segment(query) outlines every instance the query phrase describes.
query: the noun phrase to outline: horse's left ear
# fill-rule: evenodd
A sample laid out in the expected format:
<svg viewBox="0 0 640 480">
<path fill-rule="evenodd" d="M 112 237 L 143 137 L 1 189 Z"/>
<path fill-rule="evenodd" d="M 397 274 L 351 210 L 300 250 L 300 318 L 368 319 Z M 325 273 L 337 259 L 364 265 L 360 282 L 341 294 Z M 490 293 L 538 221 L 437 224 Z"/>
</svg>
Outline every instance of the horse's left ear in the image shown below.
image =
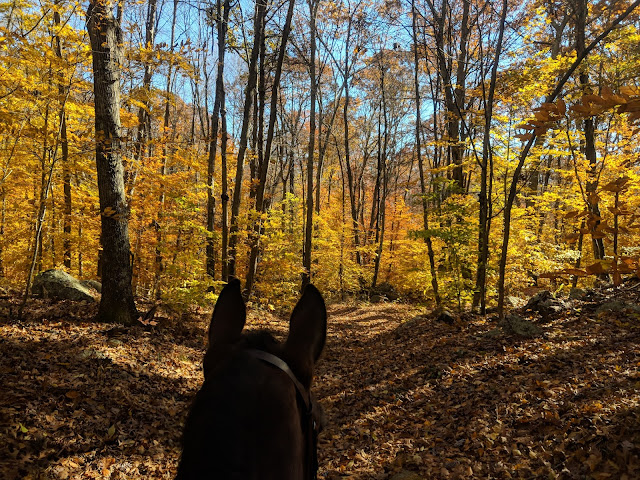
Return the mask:
<svg viewBox="0 0 640 480">
<path fill-rule="evenodd" d="M 210 346 L 215 344 L 220 345 L 228 345 L 234 343 L 239 340 L 242 331 L 246 320 L 246 307 L 241 292 L 241 288 L 240 281 L 233 277 L 223 289 L 219 296 L 213 312 L 208 335 Z"/>
<path fill-rule="evenodd" d="M 297 370 L 301 380 L 308 387 L 310 383 L 313 371 L 313 366 L 320 356 L 324 347 L 326 339 L 327 319 L 326 307 L 322 296 L 316 287 L 309 284 L 292 312 L 288 337 L 285 344 L 284 353 L 288 360 L 292 363 L 291 367 Z"/>
</svg>

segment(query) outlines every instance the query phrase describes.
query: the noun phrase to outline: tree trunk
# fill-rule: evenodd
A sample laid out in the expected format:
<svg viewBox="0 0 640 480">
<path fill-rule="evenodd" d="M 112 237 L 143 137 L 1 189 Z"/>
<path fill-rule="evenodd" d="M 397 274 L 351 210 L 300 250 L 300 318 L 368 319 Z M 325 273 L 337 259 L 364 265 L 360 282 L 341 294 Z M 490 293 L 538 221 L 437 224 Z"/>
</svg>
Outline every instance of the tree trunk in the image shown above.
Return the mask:
<svg viewBox="0 0 640 480">
<path fill-rule="evenodd" d="M 460 40 L 457 48 L 458 54 L 456 60 L 456 78 L 453 80 L 453 63 L 448 60 L 445 48 L 445 40 L 450 40 L 450 32 L 445 32 L 446 19 L 450 15 L 448 2 L 443 1 L 440 12 L 436 11 L 434 4 L 428 0 L 428 4 L 434 18 L 434 32 L 437 55 L 437 66 L 442 79 L 445 97 L 444 101 L 447 136 L 448 163 L 454 166 L 451 172 L 452 188 L 452 193 L 462 193 L 466 190 L 463 170 L 464 142 L 465 136 L 461 127 L 466 92 L 465 88 L 468 56 L 467 48 L 470 33 L 469 22 L 470 0 L 463 0 L 463 11 L 460 26 Z"/>
<path fill-rule="evenodd" d="M 318 215 L 320 214 L 321 175 L 326 151 L 329 144 L 330 137 L 333 132 L 333 125 L 339 109 L 339 105 L 342 94 L 342 87 L 336 95 L 333 104 L 333 110 L 331 114 L 331 117 L 324 133 L 324 141 L 321 134 L 318 135 L 318 159 L 316 173 L 316 203 L 315 208 Z M 321 115 L 319 119 L 319 132 L 322 132 L 323 119 L 324 115 Z M 330 191 L 331 182 L 329 182 L 328 190 Z"/>
<path fill-rule="evenodd" d="M 502 247 L 499 268 L 498 293 L 498 313 L 500 318 L 504 318 L 504 304 L 505 288 L 506 266 L 508 254 L 508 247 L 510 236 L 510 231 L 511 213 L 517 190 L 517 181 L 520 177 L 525 162 L 529 152 L 536 138 L 535 130 L 531 137 L 519 155 L 518 163 L 513 173 L 512 181 L 510 186 L 504 209 L 504 226 Z M 555 89 L 550 95 L 545 98 L 546 102 L 554 102 L 568 80 L 580 65 L 589 52 L 593 50 L 597 44 L 601 41 L 620 23 L 631 14 L 636 7 L 640 4 L 640 0 L 637 0 L 623 12 L 579 54 L 574 62 L 557 83 Z"/>
<path fill-rule="evenodd" d="M 590 116 L 584 119 L 583 124 L 584 143 L 582 145 L 582 150 L 589 163 L 588 178 L 586 186 L 586 192 L 589 212 L 596 221 L 589 223 L 592 225 L 591 230 L 593 234 L 600 223 L 600 214 L 599 203 L 596 194 L 598 185 L 597 164 L 597 154 L 595 146 L 595 131 L 594 118 Z M 576 54 L 581 55 L 585 49 L 585 35 L 588 6 L 586 0 L 576 0 L 574 5 L 576 22 Z M 605 257 L 604 243 L 602 238 L 595 238 L 592 236 L 593 255 L 596 260 L 601 260 Z M 580 86 L 584 95 L 592 94 L 589 85 L 589 77 L 586 66 L 582 66 L 579 76 Z"/>
<path fill-rule="evenodd" d="M 169 150 L 167 146 L 170 121 L 170 103 L 171 85 L 173 74 L 173 62 L 170 61 L 166 78 L 166 98 L 164 107 L 163 130 L 163 150 L 162 163 L 160 169 L 160 190 L 159 207 L 155 221 L 156 237 L 155 262 L 155 271 L 154 292 L 156 299 L 160 299 L 162 295 L 162 275 L 164 271 L 163 244 L 163 221 L 165 198 L 165 178 L 167 167 L 167 162 L 169 155 Z M 175 32 L 176 18 L 177 14 L 178 0 L 174 0 L 170 39 L 170 53 L 174 54 Z"/>
<path fill-rule="evenodd" d="M 414 0 L 411 3 L 412 17 L 412 29 L 414 57 L 414 85 L 416 108 L 416 126 L 415 130 L 416 140 L 416 155 L 417 155 L 420 180 L 421 197 L 423 216 L 423 224 L 425 232 L 425 242 L 427 246 L 427 251 L 429 259 L 431 278 L 431 282 L 434 294 L 434 298 L 437 306 L 440 306 L 441 302 L 438 286 L 437 271 L 435 263 L 435 257 L 431 237 L 429 233 L 428 203 L 421 144 L 421 102 L 419 82 L 419 61 L 417 45 L 417 14 Z"/>
<path fill-rule="evenodd" d="M 229 201 L 228 188 L 227 147 L 228 143 L 226 112 L 226 101 L 223 77 L 221 76 L 219 85 L 216 79 L 216 95 L 220 94 L 220 98 L 221 136 L 221 187 L 222 221 L 221 244 L 221 280 L 228 281 L 229 270 L 228 245 L 229 226 L 228 223 L 228 205 Z M 228 21 L 230 9 L 230 4 L 229 0 L 225 0 L 224 7 L 224 19 L 220 21 L 221 16 L 218 12 L 218 42 L 219 61 L 223 63 L 226 42 Z"/>
<path fill-rule="evenodd" d="M 477 308 L 480 304 L 480 313 L 486 314 L 486 275 L 489 256 L 489 237 L 491 224 L 492 210 L 491 200 L 493 172 L 493 162 L 491 142 L 491 131 L 494 97 L 497 79 L 497 71 L 501 53 L 508 4 L 507 0 L 503 0 L 501 17 L 495 55 L 492 66 L 489 91 L 484 104 L 485 119 L 481 165 L 480 189 L 479 200 L 478 263 L 476 275 L 476 284 L 473 298 L 472 309 Z"/>
<path fill-rule="evenodd" d="M 316 124 L 316 105 L 317 89 L 316 66 L 316 19 L 318 3 L 316 0 L 308 0 L 310 19 L 310 60 L 309 64 L 310 82 L 310 100 L 309 139 L 307 157 L 307 180 L 306 217 L 304 237 L 303 260 L 303 264 L 304 272 L 302 276 L 302 289 L 311 282 L 311 257 L 313 226 L 313 175 L 315 148 Z M 317 187 L 319 192 L 320 186 L 318 182 Z"/>
<path fill-rule="evenodd" d="M 144 63 L 144 71 L 142 84 L 143 104 L 138 111 L 138 127 L 136 143 L 137 147 L 135 158 L 137 162 L 141 161 L 147 153 L 148 143 L 151 137 L 151 116 L 149 111 L 151 106 L 151 95 L 152 63 L 148 61 Z M 157 6 L 157 0 L 150 0 L 147 7 L 147 16 L 145 28 L 145 48 L 150 49 L 154 49 Z M 97 0 L 98 2 L 103 0 Z"/>
<path fill-rule="evenodd" d="M 106 0 L 97 0 L 90 3 L 87 12 L 87 28 L 91 41 L 94 78 L 96 149 L 96 161 L 102 232 L 101 239 L 103 254 L 102 294 L 98 315 L 101 321 L 134 324 L 138 317 L 131 286 L 132 276 L 131 255 L 128 228 L 128 218 L 129 210 L 125 197 L 121 144 L 120 101 L 120 74 L 122 37 L 120 27 L 108 8 Z"/>
<path fill-rule="evenodd" d="M 231 223 L 229 245 L 228 274 L 232 277 L 236 275 L 236 264 L 238 233 L 239 228 L 238 221 L 241 197 L 244 160 L 246 154 L 248 139 L 248 131 L 257 82 L 257 70 L 258 56 L 264 33 L 264 27 L 266 11 L 266 0 L 258 0 L 254 22 L 254 43 L 252 48 L 249 66 L 247 84 L 245 91 L 245 99 L 242 124 L 238 150 L 235 182 L 231 213 Z"/>
<path fill-rule="evenodd" d="M 258 217 L 254 226 L 254 237 L 251 250 L 246 283 L 245 287 L 249 296 L 252 291 L 255 279 L 262 226 L 262 215 L 265 211 L 265 205 L 264 196 L 268 171 L 269 166 L 277 116 L 279 88 L 286 49 L 292 21 L 295 0 L 290 0 L 284 26 L 283 28 L 274 77 L 272 83 L 271 93 L 270 114 L 266 141 L 264 147 L 264 152 L 259 167 L 258 185 L 256 191 L 256 209 Z M 261 143 L 258 148 L 262 148 Z"/>
<path fill-rule="evenodd" d="M 6 190 L 4 186 L 0 184 L 0 279 L 6 277 L 4 258 L 4 239 L 6 219 Z"/>
<path fill-rule="evenodd" d="M 264 137 L 265 120 L 264 115 L 266 103 L 266 72 L 267 68 L 266 61 L 266 42 L 264 34 L 260 47 L 259 59 L 257 96 L 254 109 L 252 149 L 256 154 L 252 156 L 249 163 L 250 171 L 249 210 L 254 209 L 247 219 L 252 222 L 252 231 L 248 232 L 249 250 L 249 259 L 246 272 L 244 296 L 247 300 L 252 292 L 256 274 L 261 224 L 260 214 L 258 209 L 256 197 L 261 186 L 260 182 L 261 172 L 265 164 Z"/>
<path fill-rule="evenodd" d="M 211 124 L 212 124 L 209 148 L 209 154 L 207 176 L 208 195 L 207 202 L 207 229 L 209 236 L 207 240 L 206 255 L 207 262 L 206 264 L 207 274 L 215 279 L 215 267 L 216 261 L 214 235 L 215 217 L 215 197 L 214 186 L 215 160 L 222 101 L 224 94 L 224 71 L 227 31 L 230 7 L 230 0 L 224 0 L 224 5 L 221 0 L 217 0 L 216 5 L 216 17 L 218 41 L 218 61 L 215 94 L 213 112 L 211 116 Z M 222 198 L 223 208 L 226 201 Z M 223 195 L 227 192 L 224 188 Z"/>
<path fill-rule="evenodd" d="M 378 242 L 374 264 L 374 270 L 371 287 L 375 288 L 378 278 L 379 273 L 384 241 L 386 216 L 386 202 L 388 178 L 387 171 L 386 162 L 389 132 L 387 112 L 385 85 L 386 66 L 384 64 L 384 58 L 381 51 L 380 58 L 380 82 L 381 104 L 382 116 L 384 124 L 384 131 L 382 145 L 380 148 L 380 138 L 378 138 L 379 149 L 378 160 L 378 169 L 377 178 L 382 177 L 382 181 L 381 190 L 379 194 L 378 220 L 376 222 L 376 238 Z M 378 132 L 380 132 L 380 120 L 379 122 Z"/>
<path fill-rule="evenodd" d="M 67 94 L 64 83 L 64 77 L 61 72 L 58 76 L 58 93 L 61 106 L 59 115 L 60 117 L 60 137 L 61 157 L 63 172 L 63 192 L 64 198 L 63 221 L 63 264 L 67 269 L 71 269 L 71 260 L 72 256 L 71 251 L 72 206 L 71 185 L 71 177 L 69 161 L 69 155 L 65 108 L 64 107 Z M 54 11 L 54 24 L 56 28 L 55 46 L 56 56 L 62 60 L 62 47 L 59 32 L 61 21 L 59 11 Z M 61 1 L 57 0 L 57 4 Z"/>
<path fill-rule="evenodd" d="M 22 318 L 23 309 L 26 305 L 29 296 L 35 268 L 39 257 L 41 263 L 42 241 L 42 231 L 44 223 L 46 211 L 46 201 L 51 187 L 55 163 L 55 156 L 52 160 L 49 168 L 48 177 L 44 169 L 47 147 L 47 135 L 45 135 L 44 144 L 42 166 L 43 170 L 42 177 L 42 182 L 40 196 L 40 202 L 36 219 L 34 243 L 34 249 L 31 260 L 24 295 L 18 314 L 18 318 Z M 48 107 L 47 107 L 45 119 L 45 132 L 47 128 L 48 118 Z"/>
<path fill-rule="evenodd" d="M 354 246 L 356 261 L 358 265 L 362 264 L 361 254 L 359 249 L 360 245 L 358 216 L 356 192 L 354 184 L 354 177 L 351 165 L 350 152 L 349 123 L 348 113 L 350 100 L 349 87 L 349 65 L 350 41 L 353 17 L 350 15 L 348 30 L 345 45 L 344 85 L 345 99 L 343 106 L 344 142 L 345 167 L 347 173 L 348 187 L 350 199 L 351 215 L 353 231 Z"/>
</svg>

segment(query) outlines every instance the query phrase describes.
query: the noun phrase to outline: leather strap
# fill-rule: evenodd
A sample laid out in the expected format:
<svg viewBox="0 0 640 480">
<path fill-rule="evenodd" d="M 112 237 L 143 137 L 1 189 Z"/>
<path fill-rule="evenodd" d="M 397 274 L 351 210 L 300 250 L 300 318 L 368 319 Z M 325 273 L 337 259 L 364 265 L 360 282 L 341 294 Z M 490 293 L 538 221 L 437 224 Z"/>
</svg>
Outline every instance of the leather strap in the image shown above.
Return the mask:
<svg viewBox="0 0 640 480">
<path fill-rule="evenodd" d="M 278 368 L 288 375 L 294 384 L 305 405 L 307 413 L 311 412 L 311 404 L 309 394 L 297 378 L 288 365 L 288 364 L 278 357 L 265 351 L 255 349 L 251 349 L 247 352 L 252 356 L 268 363 Z"/>
<path fill-rule="evenodd" d="M 317 456 L 318 427 L 312 413 L 312 407 L 310 394 L 299 381 L 286 362 L 274 355 L 264 351 L 255 349 L 251 349 L 247 351 L 250 355 L 274 366 L 287 374 L 292 381 L 297 391 L 305 406 L 305 411 L 302 416 L 303 428 L 303 432 L 306 442 L 306 455 L 305 478 L 312 480 L 317 480 L 318 461 Z"/>
</svg>

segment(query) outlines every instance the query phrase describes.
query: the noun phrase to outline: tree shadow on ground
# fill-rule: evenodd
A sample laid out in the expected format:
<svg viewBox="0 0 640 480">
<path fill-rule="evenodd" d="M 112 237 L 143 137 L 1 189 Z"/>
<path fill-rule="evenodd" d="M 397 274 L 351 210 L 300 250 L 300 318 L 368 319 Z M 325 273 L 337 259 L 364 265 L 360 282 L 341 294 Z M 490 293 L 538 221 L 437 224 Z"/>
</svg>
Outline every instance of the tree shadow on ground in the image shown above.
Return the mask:
<svg viewBox="0 0 640 480">
<path fill-rule="evenodd" d="M 150 457 L 178 451 L 182 423 L 193 394 L 193 382 L 179 375 L 167 375 L 153 366 L 172 354 L 167 345 L 149 339 L 140 328 L 138 338 L 128 333 L 117 338 L 110 336 L 112 326 L 100 325 L 105 330 L 63 322 L 58 325 L 26 324 L 16 328 L 13 336 L 0 336 L 0 369 L 3 393 L 0 397 L 0 429 L 3 439 L 0 443 L 0 478 L 48 478 L 44 473 L 61 459 L 76 459 L 75 463 L 90 464 L 99 457 L 135 456 Z M 143 344 L 147 344 L 137 352 L 141 356 L 133 361 L 120 362 L 119 350 L 139 348 Z M 31 334 L 31 332 L 47 328 L 47 333 Z M 110 465 L 94 465 L 96 472 Z M 145 470 L 142 464 L 136 471 L 141 474 Z M 70 470 L 67 463 L 59 468 Z"/>
<path fill-rule="evenodd" d="M 573 316 L 557 318 L 545 327 L 542 337 L 530 339 L 486 335 L 497 323 L 479 318 L 452 327 L 422 316 L 413 318 L 406 308 L 394 305 L 372 307 L 331 307 L 328 343 L 319 365 L 314 389 L 328 413 L 330 423 L 320 438 L 320 478 L 385 479 L 401 471 L 414 472 L 422 478 L 511 477 L 531 478 L 554 475 L 563 478 L 590 477 L 598 473 L 639 479 L 638 373 L 640 333 L 637 328 Z M 123 478 L 172 478 L 179 453 L 179 440 L 186 411 L 202 380 L 200 366 L 206 343 L 207 314 L 161 320 L 157 328 L 128 328 L 84 322 L 80 309 L 64 317 L 65 305 L 55 305 L 49 309 L 39 307 L 32 312 L 37 321 L 0 324 L 0 374 L 2 378 L 0 401 L 0 478 L 61 478 L 79 473 L 97 478 L 117 474 Z M 247 325 L 252 331 L 265 325 L 282 334 L 288 321 L 257 317 Z"/>
<path fill-rule="evenodd" d="M 328 438 L 340 437 L 350 448 L 341 450 L 342 457 L 336 461 L 333 440 L 323 439 L 327 455 L 323 459 L 335 476 L 334 465 L 352 465 L 353 472 L 362 466 L 359 478 L 382 478 L 380 471 L 393 472 L 410 466 L 429 478 L 470 475 L 512 475 L 517 464 L 520 477 L 567 473 L 589 476 L 594 470 L 635 477 L 639 467 L 639 442 L 630 439 L 629 422 L 634 413 L 620 416 L 621 411 L 629 410 L 625 398 L 638 394 L 638 378 L 633 367 L 639 364 L 638 333 L 630 329 L 604 330 L 591 323 L 549 325 L 541 338 L 490 337 L 485 334 L 495 326 L 484 322 L 455 327 L 436 323 L 428 318 L 419 318 L 366 338 L 338 335 L 329 346 L 320 369 L 319 396 L 324 399 L 330 419 Z M 381 444 L 394 451 L 394 459 L 367 470 L 364 464 L 373 462 Z M 628 464 L 616 463 L 618 449 L 627 451 Z M 620 351 L 622 345 L 635 345 L 635 350 Z M 366 319 L 358 318 L 357 325 L 366 325 Z M 380 318 L 376 313 L 369 316 L 376 323 Z M 640 421 L 635 417 L 633 424 L 640 428 Z"/>
</svg>

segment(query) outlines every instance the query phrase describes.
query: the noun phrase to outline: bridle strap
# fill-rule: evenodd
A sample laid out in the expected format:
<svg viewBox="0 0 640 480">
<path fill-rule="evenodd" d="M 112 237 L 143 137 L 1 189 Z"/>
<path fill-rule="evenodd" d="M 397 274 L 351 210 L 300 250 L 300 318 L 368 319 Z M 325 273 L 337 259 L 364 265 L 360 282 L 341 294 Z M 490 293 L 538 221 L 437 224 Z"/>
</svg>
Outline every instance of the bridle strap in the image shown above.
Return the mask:
<svg viewBox="0 0 640 480">
<path fill-rule="evenodd" d="M 252 356 L 273 365 L 287 374 L 294 384 L 306 408 L 307 413 L 311 413 L 311 408 L 310 395 L 295 375 L 286 362 L 274 355 L 264 351 L 255 349 L 251 349 L 247 352 Z"/>
<path fill-rule="evenodd" d="M 255 349 L 251 349 L 246 351 L 252 356 L 274 366 L 284 372 L 292 381 L 297 391 L 305 406 L 305 411 L 303 414 L 303 432 L 306 437 L 306 469 L 307 479 L 316 480 L 318 467 L 317 451 L 318 427 L 312 413 L 312 407 L 310 394 L 304 387 L 295 375 L 286 362 L 274 355 L 264 351 Z"/>
</svg>

